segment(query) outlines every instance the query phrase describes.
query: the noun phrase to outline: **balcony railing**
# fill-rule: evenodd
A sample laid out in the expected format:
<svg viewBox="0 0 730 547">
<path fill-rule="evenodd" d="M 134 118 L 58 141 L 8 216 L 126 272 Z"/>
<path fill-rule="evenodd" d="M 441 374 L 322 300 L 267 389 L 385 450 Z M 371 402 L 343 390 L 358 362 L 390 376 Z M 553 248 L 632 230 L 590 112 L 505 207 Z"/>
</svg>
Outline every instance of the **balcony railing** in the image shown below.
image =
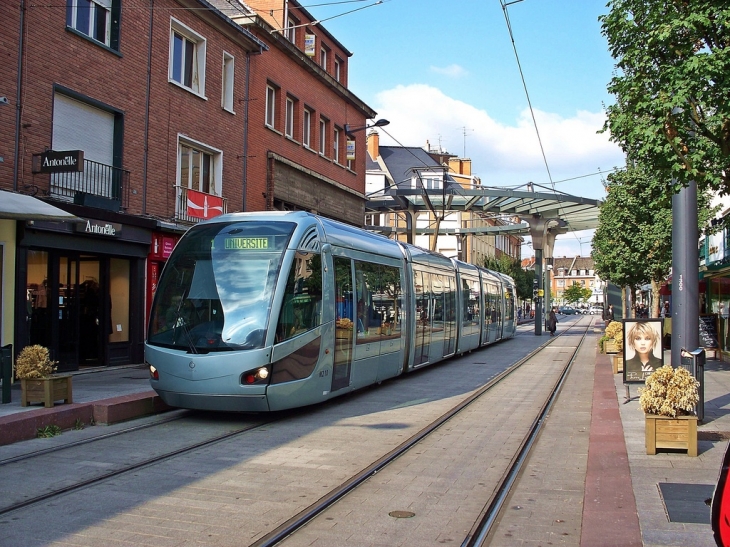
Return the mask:
<svg viewBox="0 0 730 547">
<path fill-rule="evenodd" d="M 129 205 L 130 181 L 130 171 L 85 159 L 83 172 L 52 173 L 50 183 L 50 195 L 56 199 L 113 210 L 127 209 Z"/>
<path fill-rule="evenodd" d="M 192 223 L 196 223 L 208 218 L 212 218 L 219 215 L 227 213 L 227 200 L 225 198 L 211 194 L 207 194 L 189 189 L 181 186 L 175 186 L 178 197 L 177 205 L 175 215 L 176 220 Z"/>
</svg>

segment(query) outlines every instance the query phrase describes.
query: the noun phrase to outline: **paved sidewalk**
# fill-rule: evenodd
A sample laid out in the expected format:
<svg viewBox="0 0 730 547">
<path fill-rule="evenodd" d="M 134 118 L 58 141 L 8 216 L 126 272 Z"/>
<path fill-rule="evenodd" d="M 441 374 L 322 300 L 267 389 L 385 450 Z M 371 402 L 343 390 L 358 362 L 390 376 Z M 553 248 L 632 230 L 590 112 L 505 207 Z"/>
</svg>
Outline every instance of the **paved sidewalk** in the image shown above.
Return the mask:
<svg viewBox="0 0 730 547">
<path fill-rule="evenodd" d="M 550 419 L 540 442 L 555 443 L 561 440 L 547 435 L 565 436 L 566 427 L 586 427 L 590 417 L 590 434 L 585 442 L 589 455 L 581 467 L 585 469 L 585 491 L 582 530 L 584 547 L 596 547 L 597 538 L 603 538 L 602 545 L 628 546 L 622 537 L 628 521 L 610 518 L 607 510 L 630 509 L 638 520 L 641 544 L 648 547 L 670 546 L 711 547 L 715 545 L 709 521 L 710 509 L 705 502 L 712 494 L 730 434 L 730 363 L 708 360 L 704 373 L 705 419 L 698 427 L 698 457 L 690 457 L 683 451 L 660 451 L 655 455 L 646 455 L 644 417 L 639 407 L 637 384 L 630 387 L 630 400 L 626 401 L 626 391 L 621 374 L 612 374 L 610 357 L 591 351 L 581 351 L 581 386 L 564 398 L 564 404 L 560 426 L 550 427 Z M 12 388 L 12 403 L 0 406 L 0 445 L 35 436 L 36 428 L 53 423 L 69 429 L 77 418 L 86 423 L 112 423 L 162 411 L 166 408 L 149 386 L 146 367 L 136 365 L 127 367 L 109 368 L 74 374 L 73 381 L 74 403 L 46 409 L 39 405 L 20 407 L 20 384 Z M 564 451 L 552 451 L 556 469 L 564 469 L 571 454 Z M 591 510 L 604 520 L 597 523 L 589 518 Z M 572 449 L 579 449 L 583 442 L 577 435 Z M 573 464 L 587 457 L 580 449 Z M 635 510 L 626 496 L 628 490 L 633 493 Z M 601 489 L 609 498 L 598 499 Z M 552 466 L 546 461 L 545 472 Z M 551 416 L 558 416 L 557 408 Z"/>
</svg>

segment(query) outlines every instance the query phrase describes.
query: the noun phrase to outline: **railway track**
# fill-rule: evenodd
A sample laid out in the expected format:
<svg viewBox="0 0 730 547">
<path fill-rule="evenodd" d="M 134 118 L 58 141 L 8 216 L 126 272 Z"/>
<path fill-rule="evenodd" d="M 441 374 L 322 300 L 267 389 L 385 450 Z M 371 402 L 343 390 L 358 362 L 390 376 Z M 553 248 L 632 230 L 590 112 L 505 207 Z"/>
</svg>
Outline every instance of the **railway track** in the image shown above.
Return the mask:
<svg viewBox="0 0 730 547">
<path fill-rule="evenodd" d="M 104 470 L 107 461 L 75 478 L 56 479 L 57 487 L 46 486 L 6 502 L 0 510 L 0 524 L 12 522 L 19 532 L 40 514 L 60 505 L 84 505 L 84 500 L 107 491 L 112 499 L 119 488 L 128 495 L 134 484 L 148 486 L 148 491 L 135 503 L 111 502 L 114 525 L 138 520 L 143 530 L 149 524 L 148 507 L 167 506 L 169 513 L 156 513 L 156 520 L 172 520 L 181 531 L 221 504 L 244 524 L 237 530 L 237 545 L 295 544 L 314 530 L 318 521 L 332 524 L 332 512 L 337 513 L 377 479 L 382 480 L 392 468 L 418 452 L 469 413 L 480 412 L 479 405 L 499 405 L 499 400 L 513 388 L 505 387 L 509 382 L 525 382 L 514 376 L 559 345 L 560 337 L 548 340 L 548 348 L 538 347 L 515 362 L 485 367 L 509 344 L 527 345 L 513 340 L 435 368 L 323 405 L 288 414 L 284 420 L 268 423 L 247 421 L 245 427 L 233 418 L 223 429 L 214 417 L 207 416 L 208 438 L 189 443 L 183 432 L 192 428 L 187 419 L 148 429 L 144 439 L 141 431 L 127 433 L 135 438 L 121 444 L 138 448 L 130 453 L 135 461 Z M 505 453 L 513 451 L 496 484 L 483 487 L 490 492 L 472 520 L 471 529 L 460 541 L 465 545 L 481 545 L 528 450 L 543 421 L 579 344 L 575 344 L 569 360 L 562 355 L 559 366 L 551 367 L 550 396 L 544 398 L 520 439 L 521 450 L 514 450 L 514 431 Z M 113 449 L 95 444 L 66 448 L 65 456 L 51 451 L 32 459 L 2 462 L 1 491 L 23 490 L 21 479 L 40 466 L 55 467 L 59 459 L 77 464 L 96 458 L 88 452 L 107 453 Z M 101 512 L 90 511 L 88 519 L 66 531 L 82 544 L 101 545 L 86 537 L 84 530 L 107 526 Z M 220 545 L 223 537 L 229 538 L 228 526 L 213 518 L 207 537 L 188 536 L 192 542 Z M 461 383 L 439 397 L 434 395 L 431 383 L 452 376 L 453 371 L 465 375 Z M 341 441 L 325 445 L 320 438 L 338 430 L 367 434 L 345 436 Z M 486 383 L 471 375 L 489 368 L 491 378 Z M 184 510 L 185 518 L 173 518 L 176 502 Z M 428 394 L 424 399 L 403 394 L 412 388 L 415 395 Z M 165 488 L 155 488 L 155 481 L 164 477 Z M 523 337 L 535 345 L 545 340 Z M 125 436 L 99 440 L 105 444 Z M 37 545 L 50 538 L 41 533 Z M 169 478 L 188 474 L 187 478 L 176 481 Z M 342 462 L 336 461 L 338 453 L 347 455 Z M 208 499 L 211 508 L 203 507 L 202 498 Z M 502 461 L 506 457 L 495 453 L 494 460 Z M 302 461 L 302 453 L 308 453 L 310 460 Z M 418 410 L 418 419 L 413 419 L 412 409 Z M 174 536 L 169 525 L 161 527 Z M 401 402 L 391 395 L 401 393 Z M 20 477 L 15 484 L 8 476 Z M 355 453 L 362 442 L 362 454 Z M 275 510 L 261 510 L 274 504 Z"/>
</svg>

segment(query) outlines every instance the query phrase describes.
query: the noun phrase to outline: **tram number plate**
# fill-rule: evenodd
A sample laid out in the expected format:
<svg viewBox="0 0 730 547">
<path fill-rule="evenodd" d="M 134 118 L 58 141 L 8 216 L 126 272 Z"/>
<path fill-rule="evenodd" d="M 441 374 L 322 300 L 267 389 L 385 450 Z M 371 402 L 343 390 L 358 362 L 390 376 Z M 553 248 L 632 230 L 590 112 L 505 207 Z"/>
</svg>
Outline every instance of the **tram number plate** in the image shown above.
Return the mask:
<svg viewBox="0 0 730 547">
<path fill-rule="evenodd" d="M 319 377 L 325 377 L 329 375 L 329 371 L 328 369 L 324 369 L 319 372 Z"/>
</svg>

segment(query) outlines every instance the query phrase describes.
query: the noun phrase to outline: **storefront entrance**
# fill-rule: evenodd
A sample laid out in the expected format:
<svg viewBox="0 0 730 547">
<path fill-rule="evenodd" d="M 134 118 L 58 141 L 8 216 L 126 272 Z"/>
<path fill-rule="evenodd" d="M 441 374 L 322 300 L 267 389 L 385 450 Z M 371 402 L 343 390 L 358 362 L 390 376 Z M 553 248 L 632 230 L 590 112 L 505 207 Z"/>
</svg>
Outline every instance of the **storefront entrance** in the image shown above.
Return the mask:
<svg viewBox="0 0 730 547">
<path fill-rule="evenodd" d="M 51 351 L 51 358 L 58 361 L 58 371 L 66 371 L 91 366 L 100 366 L 108 364 L 109 346 L 115 342 L 128 342 L 129 304 L 129 260 L 62 250 L 48 251 L 29 249 L 27 255 L 27 320 L 28 343 L 45 345 Z"/>
</svg>

